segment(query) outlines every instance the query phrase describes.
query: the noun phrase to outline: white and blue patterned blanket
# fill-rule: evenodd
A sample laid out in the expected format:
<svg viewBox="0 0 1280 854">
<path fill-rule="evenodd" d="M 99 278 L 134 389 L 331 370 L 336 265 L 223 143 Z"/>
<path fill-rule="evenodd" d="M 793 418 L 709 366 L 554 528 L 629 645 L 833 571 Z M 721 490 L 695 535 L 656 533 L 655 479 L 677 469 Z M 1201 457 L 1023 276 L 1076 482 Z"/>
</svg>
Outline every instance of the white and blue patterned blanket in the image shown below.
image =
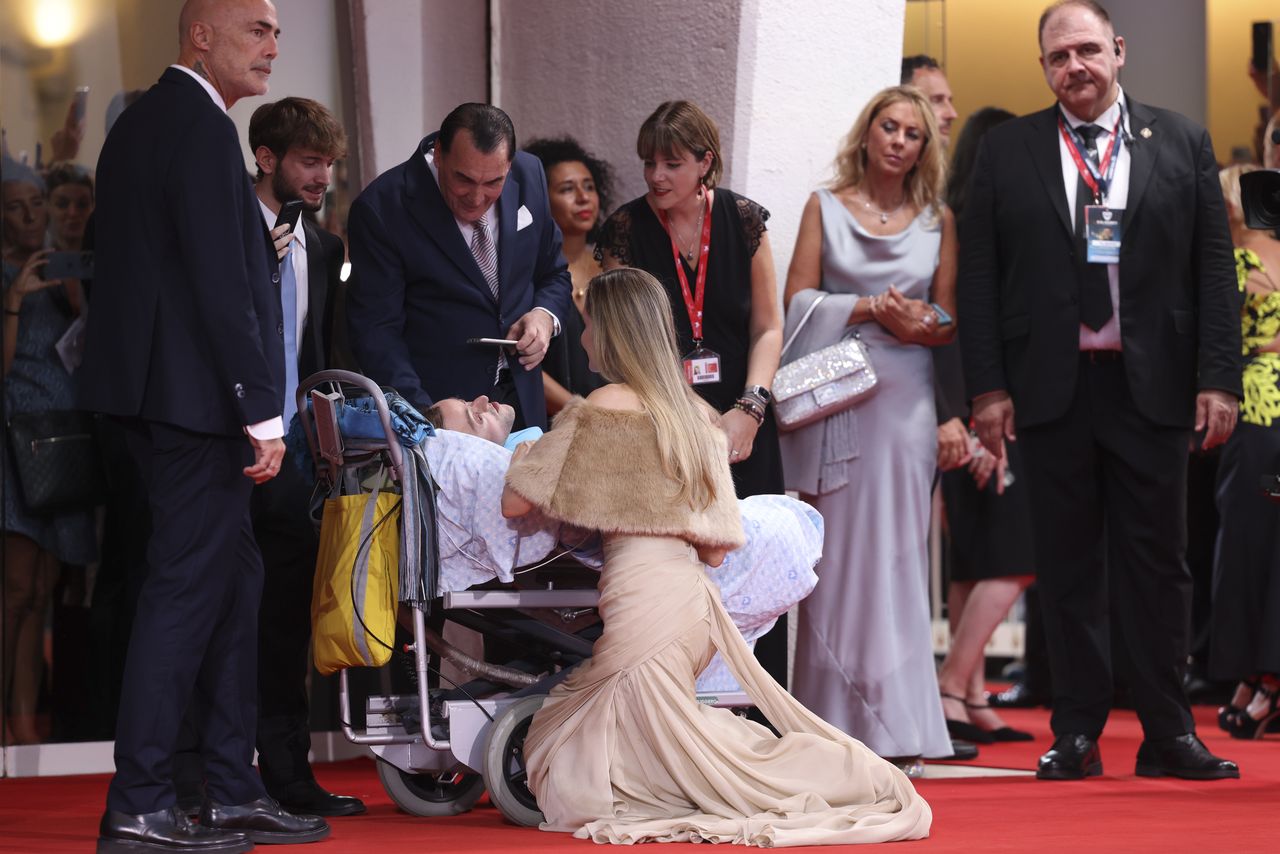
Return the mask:
<svg viewBox="0 0 1280 854">
<path fill-rule="evenodd" d="M 511 455 L 504 447 L 466 434 L 442 430 L 424 442 L 431 473 L 440 487 L 438 496 L 440 556 L 439 593 L 459 591 L 496 578 L 510 583 L 515 569 L 546 559 L 558 549 L 572 549 L 575 557 L 585 565 L 600 568 L 599 539 L 566 529 L 562 545 L 560 524 L 535 512 L 519 519 L 504 519 L 500 510 L 504 479 Z M 811 592 L 818 581 L 813 569 L 821 555 L 824 522 L 818 512 L 806 504 L 781 495 L 761 495 L 741 500 L 746 545 L 728 554 L 722 566 L 707 570 L 720 589 L 722 602 L 748 642 L 766 634 L 779 616 Z M 698 681 L 699 691 L 729 691 L 736 687 L 718 657 Z"/>
</svg>

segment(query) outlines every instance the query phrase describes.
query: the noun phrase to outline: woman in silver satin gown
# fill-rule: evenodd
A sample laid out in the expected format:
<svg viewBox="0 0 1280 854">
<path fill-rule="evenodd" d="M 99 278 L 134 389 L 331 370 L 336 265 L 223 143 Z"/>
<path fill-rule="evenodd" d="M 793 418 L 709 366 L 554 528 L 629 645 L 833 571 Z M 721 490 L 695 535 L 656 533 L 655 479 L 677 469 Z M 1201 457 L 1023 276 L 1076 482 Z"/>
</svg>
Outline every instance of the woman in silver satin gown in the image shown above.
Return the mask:
<svg viewBox="0 0 1280 854">
<path fill-rule="evenodd" d="M 837 158 L 837 177 L 830 188 L 813 193 L 806 205 L 786 283 L 785 301 L 806 289 L 819 288 L 831 294 L 819 307 L 824 312 L 842 312 L 849 330 L 861 335 L 880 380 L 874 393 L 852 408 L 831 416 L 814 429 L 784 436 L 783 448 L 788 487 L 800 491 L 828 520 L 816 594 L 802 602 L 792 690 L 805 705 L 882 755 L 904 760 L 909 770 L 919 770 L 918 757 L 943 757 L 952 753 L 939 699 L 929 622 L 927 533 L 936 456 L 936 426 L 931 348 L 954 337 L 956 249 L 954 218 L 942 202 L 945 161 L 935 121 L 926 99 L 913 87 L 892 87 L 877 94 L 858 117 Z"/>
</svg>

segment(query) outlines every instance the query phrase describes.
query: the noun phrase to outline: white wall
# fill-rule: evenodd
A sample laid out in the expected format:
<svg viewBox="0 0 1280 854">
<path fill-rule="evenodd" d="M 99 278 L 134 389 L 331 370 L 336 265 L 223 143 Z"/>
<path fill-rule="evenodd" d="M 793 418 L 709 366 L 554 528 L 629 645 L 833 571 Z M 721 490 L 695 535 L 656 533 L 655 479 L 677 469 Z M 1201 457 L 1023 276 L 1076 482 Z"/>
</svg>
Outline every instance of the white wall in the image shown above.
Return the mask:
<svg viewBox="0 0 1280 854">
<path fill-rule="evenodd" d="M 719 125 L 727 162 L 735 139 L 737 73 L 741 0 L 650 0 L 639 4 L 630 0 L 558 0 L 554 3 L 523 0 L 497 0 L 498 18 L 495 30 L 497 102 L 513 119 L 520 142 L 536 137 L 569 134 L 615 168 L 618 203 L 644 193 L 640 162 L 634 151 L 639 124 L 663 101 L 683 98 L 697 102 Z M 733 176 L 727 173 L 725 183 L 733 187 Z"/>
<path fill-rule="evenodd" d="M 736 189 L 761 203 L 772 212 L 769 229 L 781 292 L 807 194 L 827 180 L 839 141 L 847 133 L 864 104 L 880 89 L 898 83 L 906 0 L 806 0 L 801 4 L 751 0 L 744 9 L 737 88 L 737 130 L 732 158 Z"/>
<path fill-rule="evenodd" d="M 445 115 L 457 104 L 487 99 L 487 55 L 486 0 L 365 0 L 356 7 L 363 11 L 369 104 L 356 106 L 359 113 L 367 108 L 374 149 L 371 158 L 365 153 L 366 173 L 361 176 L 365 183 L 408 158 L 423 136 L 438 128 Z"/>
<path fill-rule="evenodd" d="M 633 147 L 640 122 L 664 99 L 687 98 L 696 102 L 720 125 L 726 169 L 724 184 L 759 201 L 774 214 L 769 225 L 781 284 L 785 274 L 805 197 L 821 180 L 841 138 L 870 94 L 897 81 L 906 0 L 702 0 L 653 0 L 639 4 L 622 0 L 558 0 L 554 3 L 499 0 L 495 38 L 498 103 L 513 117 L 519 139 L 569 133 L 616 168 L 619 202 L 644 193 L 640 166 Z"/>
</svg>

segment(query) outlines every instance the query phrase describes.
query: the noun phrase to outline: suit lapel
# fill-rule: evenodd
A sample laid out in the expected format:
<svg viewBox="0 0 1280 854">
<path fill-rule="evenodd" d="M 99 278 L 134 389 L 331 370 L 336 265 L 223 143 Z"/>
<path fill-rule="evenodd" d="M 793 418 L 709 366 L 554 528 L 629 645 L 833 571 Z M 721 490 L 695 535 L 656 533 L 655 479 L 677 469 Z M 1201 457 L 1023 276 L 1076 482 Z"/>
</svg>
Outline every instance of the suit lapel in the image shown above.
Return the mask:
<svg viewBox="0 0 1280 854">
<path fill-rule="evenodd" d="M 1159 153 L 1163 135 L 1152 129 L 1158 120 L 1156 114 L 1144 106 L 1126 97 L 1126 104 L 1128 108 L 1130 129 L 1133 141 L 1130 150 L 1130 174 L 1126 208 L 1122 217 L 1122 230 L 1126 231 L 1150 181 Z M 1142 131 L 1151 131 L 1148 135 Z"/>
<path fill-rule="evenodd" d="M 324 247 L 317 229 L 304 216 L 301 220 L 305 232 L 308 276 L 308 305 L 307 318 L 304 328 L 304 346 L 309 342 L 315 370 L 323 369 L 327 361 L 324 357 L 326 344 L 324 340 L 323 319 L 325 315 L 328 292 L 328 267 L 325 256 Z"/>
<path fill-rule="evenodd" d="M 498 202 L 499 210 L 498 271 L 500 301 L 509 296 L 514 296 L 517 289 L 509 286 L 508 276 L 512 273 L 513 267 L 512 261 L 517 229 L 519 185 L 513 168 L 507 178 Z"/>
<path fill-rule="evenodd" d="M 1074 235 L 1075 231 L 1071 218 L 1063 179 L 1057 120 L 1057 105 L 1032 116 L 1030 134 L 1027 141 L 1038 174 L 1063 226 L 1070 235 Z"/>
<path fill-rule="evenodd" d="M 492 300 L 492 293 L 469 247 L 465 244 L 455 218 L 445 203 L 437 183 L 425 161 L 425 153 L 434 142 L 437 133 L 425 138 L 406 165 L 405 180 L 406 210 L 425 234 L 472 284 Z"/>
</svg>

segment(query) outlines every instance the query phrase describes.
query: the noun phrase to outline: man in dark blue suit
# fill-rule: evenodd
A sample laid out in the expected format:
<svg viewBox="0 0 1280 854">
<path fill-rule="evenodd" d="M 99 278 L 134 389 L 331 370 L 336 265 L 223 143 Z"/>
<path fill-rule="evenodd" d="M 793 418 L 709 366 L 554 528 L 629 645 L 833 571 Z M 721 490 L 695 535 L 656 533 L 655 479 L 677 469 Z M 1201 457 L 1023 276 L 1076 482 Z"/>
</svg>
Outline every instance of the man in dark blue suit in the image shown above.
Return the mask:
<svg viewBox="0 0 1280 854">
<path fill-rule="evenodd" d="M 275 479 L 254 488 L 250 513 L 266 570 L 259 619 L 257 761 L 268 793 L 291 812 L 331 816 L 362 814 L 366 808 L 358 798 L 327 793 L 316 781 L 308 759 L 311 746 L 306 678 L 310 671 L 311 599 L 319 542 L 309 511 L 315 483 L 311 471 L 286 463 Z M 322 105 L 310 99 L 291 97 L 257 107 L 249 123 L 249 142 L 259 170 L 255 187 L 265 225 L 273 226 L 286 202 L 299 201 L 307 211 L 320 210 L 336 159 L 346 155 L 345 133 L 335 117 Z M 341 238 L 318 228 L 303 216 L 293 230 L 283 224 L 273 229 L 281 270 L 281 304 L 285 320 L 286 380 L 284 398 L 286 424 L 292 419 L 298 381 L 331 366 L 333 315 L 345 253 Z"/>
<path fill-rule="evenodd" d="M 353 270 L 347 298 L 347 317 L 352 349 L 363 371 L 380 384 L 390 386 L 423 409 L 446 397 L 472 399 L 481 395 L 516 408 L 518 426 L 546 426 L 545 402 L 538 368 L 569 304 L 570 278 L 561 250 L 561 235 L 549 212 L 544 171 L 536 158 L 516 150 L 514 127 L 505 112 L 491 105 L 467 103 L 448 114 L 439 131 L 426 137 L 407 161 L 376 178 L 353 203 L 348 223 Z M 476 338 L 516 340 L 512 348 L 467 342 Z"/>
<path fill-rule="evenodd" d="M 284 382 L 278 270 L 227 107 L 244 96 L 265 94 L 279 34 L 274 7 L 268 0 L 189 0 L 180 14 L 180 60 L 115 123 L 99 157 L 95 281 L 84 363 L 79 373 L 81 405 L 120 420 L 149 495 L 153 528 L 125 669 L 115 747 L 115 771 L 100 828 L 97 852 L 163 850 L 248 851 L 255 841 L 302 842 L 325 837 L 329 828 L 321 818 L 292 816 L 267 797 L 254 767 L 257 614 L 264 574 L 249 515 L 250 490 L 278 474 L 284 453 L 281 405 Z M 188 711 L 200 732 L 207 791 L 198 826 L 177 809 L 171 769 L 180 725 Z"/>
</svg>

